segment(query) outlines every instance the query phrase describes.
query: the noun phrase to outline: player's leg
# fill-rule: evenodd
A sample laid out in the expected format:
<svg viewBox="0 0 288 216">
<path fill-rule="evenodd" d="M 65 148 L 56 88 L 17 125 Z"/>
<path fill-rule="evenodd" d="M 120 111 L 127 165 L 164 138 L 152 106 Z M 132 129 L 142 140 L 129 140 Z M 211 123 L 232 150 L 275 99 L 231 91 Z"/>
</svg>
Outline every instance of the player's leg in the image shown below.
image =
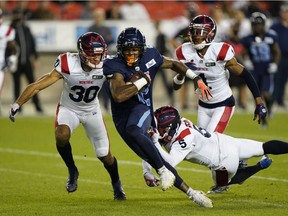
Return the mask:
<svg viewBox="0 0 288 216">
<path fill-rule="evenodd" d="M 264 154 L 264 151 L 262 146 L 262 142 L 252 140 L 248 139 L 238 139 L 230 137 L 228 137 L 229 141 L 227 141 L 232 143 L 234 144 L 231 144 L 236 146 L 238 151 L 240 160 L 243 159 L 250 159 L 248 158 L 260 156 Z M 272 161 L 268 156 L 263 156 L 259 162 L 255 165 L 251 166 L 241 167 L 239 166 L 236 173 L 233 177 L 229 183 L 229 185 L 234 184 L 241 184 L 250 177 L 260 171 L 260 170 L 268 168 L 271 165 Z"/>
<path fill-rule="evenodd" d="M 235 108 L 235 106 L 230 107 L 228 106 L 223 106 L 215 108 L 214 108 L 211 110 L 212 114 L 209 122 L 206 129 L 209 132 L 216 132 L 223 133 L 227 126 L 230 120 L 233 115 Z"/>
<path fill-rule="evenodd" d="M 55 132 L 56 146 L 59 153 L 61 157 L 65 163 L 68 169 L 69 174 L 68 179 L 66 184 L 66 188 L 68 192 L 72 192 L 76 191 L 78 186 L 77 181 L 79 173 L 74 161 L 72 153 L 72 148 L 69 141 L 72 132 L 80 123 L 80 122 L 76 114 L 72 112 L 64 107 L 60 106 L 57 110 L 56 118 L 55 123 Z"/>
<path fill-rule="evenodd" d="M 103 164 L 110 176 L 113 189 L 114 193 L 114 200 L 126 200 L 126 196 L 124 191 L 122 185 L 121 181 L 119 177 L 118 166 L 117 159 L 111 154 L 110 149 L 110 145 L 108 135 L 105 124 L 103 120 L 102 114 L 100 109 L 97 109 L 94 115 L 92 114 L 86 117 L 87 118 L 83 124 L 86 134 L 94 148 L 95 154 Z"/>
</svg>

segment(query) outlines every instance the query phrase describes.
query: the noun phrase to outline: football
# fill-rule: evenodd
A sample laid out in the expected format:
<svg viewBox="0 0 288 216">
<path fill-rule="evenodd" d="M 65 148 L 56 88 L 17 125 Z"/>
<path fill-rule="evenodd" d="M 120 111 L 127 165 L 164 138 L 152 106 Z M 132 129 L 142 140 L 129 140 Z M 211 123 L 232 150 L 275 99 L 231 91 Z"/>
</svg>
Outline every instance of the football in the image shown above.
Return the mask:
<svg viewBox="0 0 288 216">
<path fill-rule="evenodd" d="M 128 78 L 127 82 L 133 83 L 143 77 L 143 73 L 141 72 L 137 72 L 133 74 Z"/>
</svg>

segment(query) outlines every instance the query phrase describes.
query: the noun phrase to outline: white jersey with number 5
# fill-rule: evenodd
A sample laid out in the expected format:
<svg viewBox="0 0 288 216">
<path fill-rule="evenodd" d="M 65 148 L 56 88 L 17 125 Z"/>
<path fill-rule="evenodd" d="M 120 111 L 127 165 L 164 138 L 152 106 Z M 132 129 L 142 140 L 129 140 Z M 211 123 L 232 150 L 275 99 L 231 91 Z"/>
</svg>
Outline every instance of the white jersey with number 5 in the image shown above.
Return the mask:
<svg viewBox="0 0 288 216">
<path fill-rule="evenodd" d="M 262 146 L 262 142 L 246 139 L 236 138 L 216 132 L 210 133 L 206 130 L 198 127 L 189 120 L 181 117 L 181 124 L 177 130 L 171 141 L 164 146 L 169 153 L 169 155 L 162 149 L 160 145 L 156 145 L 162 157 L 174 167 L 184 160 L 205 166 L 211 169 L 212 172 L 219 169 L 226 168 L 230 180 L 233 177 L 238 169 L 239 161 L 263 155 L 264 151 Z"/>
<path fill-rule="evenodd" d="M 55 69 L 63 76 L 64 80 L 63 90 L 60 101 L 60 105 L 63 105 L 77 114 L 94 111 L 95 107 L 99 107 L 98 94 L 106 78 L 103 74 L 103 69 L 93 69 L 89 72 L 84 71 L 81 66 L 81 62 L 78 53 L 70 53 L 69 52 L 59 55 L 55 63 Z"/>
<path fill-rule="evenodd" d="M 231 45 L 221 42 L 212 42 L 208 48 L 204 56 L 200 57 L 196 50 L 192 46 L 190 42 L 188 42 L 183 44 L 176 49 L 176 55 L 179 60 L 184 63 L 190 68 L 198 75 L 203 74 L 201 77 L 206 84 L 210 89 L 212 93 L 213 97 L 211 100 L 204 102 L 207 103 L 212 104 L 220 102 L 228 98 L 232 95 L 232 92 L 228 82 L 229 76 L 229 71 L 225 69 L 225 65 L 227 61 L 231 60 L 234 56 L 234 51 Z M 199 94 L 199 100 L 203 100 L 202 99 Z"/>
</svg>

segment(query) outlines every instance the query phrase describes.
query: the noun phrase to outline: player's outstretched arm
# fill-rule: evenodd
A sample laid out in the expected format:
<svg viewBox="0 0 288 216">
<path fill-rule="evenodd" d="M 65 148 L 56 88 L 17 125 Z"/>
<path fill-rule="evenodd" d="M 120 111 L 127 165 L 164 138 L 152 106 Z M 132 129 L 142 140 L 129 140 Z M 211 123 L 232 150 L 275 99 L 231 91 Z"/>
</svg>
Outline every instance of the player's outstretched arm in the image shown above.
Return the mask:
<svg viewBox="0 0 288 216">
<path fill-rule="evenodd" d="M 226 68 L 231 72 L 243 78 L 245 81 L 254 98 L 256 106 L 255 108 L 253 121 L 254 119 L 255 121 L 258 117 L 258 122 L 259 124 L 266 118 L 267 112 L 266 108 L 260 94 L 259 88 L 254 78 L 250 72 L 243 66 L 237 62 L 236 58 L 232 58 L 231 60 L 226 63 Z"/>
<path fill-rule="evenodd" d="M 179 89 L 184 82 L 184 77 L 188 77 L 194 81 L 195 92 L 200 94 L 203 100 L 210 100 L 212 96 L 212 94 L 201 78 L 197 75 L 183 63 L 177 60 L 171 58 L 165 57 L 164 58 L 164 62 L 163 60 L 162 68 L 169 68 L 173 70 L 179 74 L 181 74 L 173 78 L 173 87 L 175 90 Z"/>
<path fill-rule="evenodd" d="M 23 92 L 18 98 L 11 106 L 11 108 L 9 112 L 9 117 L 12 122 L 16 121 L 15 120 L 15 116 L 20 107 L 24 104 L 35 95 L 42 90 L 48 87 L 53 84 L 57 81 L 62 78 L 62 75 L 59 73 L 54 69 L 52 72 L 44 75 L 38 80 L 35 82 L 28 85 Z"/>
</svg>

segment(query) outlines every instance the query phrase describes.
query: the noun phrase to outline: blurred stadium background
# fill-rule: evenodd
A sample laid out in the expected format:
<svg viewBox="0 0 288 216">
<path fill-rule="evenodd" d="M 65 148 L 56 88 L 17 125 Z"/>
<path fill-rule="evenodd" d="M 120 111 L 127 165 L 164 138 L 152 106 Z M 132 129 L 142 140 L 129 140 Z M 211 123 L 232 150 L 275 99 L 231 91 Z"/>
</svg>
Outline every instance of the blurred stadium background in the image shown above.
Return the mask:
<svg viewBox="0 0 288 216">
<path fill-rule="evenodd" d="M 22 8 L 27 16 L 26 23 L 31 29 L 36 41 L 39 58 L 35 66 L 35 77 L 38 78 L 44 74 L 52 70 L 55 59 L 60 53 L 68 51 L 75 52 L 77 38 L 93 24 L 93 18 L 91 14 L 88 14 L 89 8 L 93 10 L 99 8 L 107 10 L 115 3 L 119 7 L 127 2 L 123 0 L 117 1 L 67 1 L 63 0 L 57 1 L 23 1 L 11 0 L 9 1 L 0 1 L 0 7 L 4 12 L 4 22 L 9 23 L 13 9 L 17 7 Z M 283 1 L 195 1 L 171 1 L 134 1 L 140 3 L 145 7 L 149 14 L 149 19 L 137 21 L 106 19 L 103 24 L 110 28 L 114 38 L 114 44 L 110 45 L 109 49 L 111 54 L 115 53 L 115 45 L 117 34 L 126 27 L 135 26 L 141 29 L 147 37 L 147 44 L 155 45 L 155 40 L 157 33 L 155 26 L 155 22 L 160 22 L 160 30 L 167 38 L 168 55 L 173 56 L 174 50 L 173 46 L 169 42 L 180 29 L 188 25 L 189 21 L 187 13 L 192 13 L 205 14 L 212 15 L 218 9 L 221 13 L 221 25 L 218 22 L 218 40 L 224 41 L 223 32 L 229 32 L 220 26 L 234 21 L 235 10 L 242 10 L 246 16 L 242 22 L 249 22 L 248 18 L 248 14 L 255 10 L 264 12 L 268 17 L 268 27 L 278 16 L 279 12 L 279 8 Z M 60 82 L 47 90 L 42 91 L 39 95 L 45 114 L 54 115 L 56 104 L 59 98 L 62 87 L 62 83 Z M 13 85 L 11 75 L 7 74 L 4 88 L 2 92 L 1 101 L 1 116 L 7 116 L 10 104 L 14 102 L 13 95 Z M 160 76 L 158 77 L 154 89 L 154 104 L 165 104 L 169 103 L 169 99 Z M 45 18 L 33 19 L 29 16 L 42 7 L 42 11 L 47 11 L 52 14 L 51 17 L 46 16 Z M 189 92 L 189 109 L 184 111 L 194 112 L 195 104 L 193 89 L 191 85 Z M 33 115 L 36 113 L 30 100 L 23 108 L 22 115 Z M 248 106 L 245 112 L 253 111 L 252 97 L 248 90 Z M 179 100 L 179 93 L 175 91 L 175 106 L 181 108 Z M 26 80 L 22 77 L 21 92 L 27 84 Z M 286 109 L 276 109 L 276 111 L 286 112 Z M 86 11 L 87 15 L 84 19 L 83 15 Z M 236 108 L 236 111 L 244 111 L 242 110 Z M 167 76 L 173 77 L 173 73 Z M 234 94 L 237 96 L 236 89 Z M 287 101 L 287 93 L 285 99 Z"/>
</svg>

